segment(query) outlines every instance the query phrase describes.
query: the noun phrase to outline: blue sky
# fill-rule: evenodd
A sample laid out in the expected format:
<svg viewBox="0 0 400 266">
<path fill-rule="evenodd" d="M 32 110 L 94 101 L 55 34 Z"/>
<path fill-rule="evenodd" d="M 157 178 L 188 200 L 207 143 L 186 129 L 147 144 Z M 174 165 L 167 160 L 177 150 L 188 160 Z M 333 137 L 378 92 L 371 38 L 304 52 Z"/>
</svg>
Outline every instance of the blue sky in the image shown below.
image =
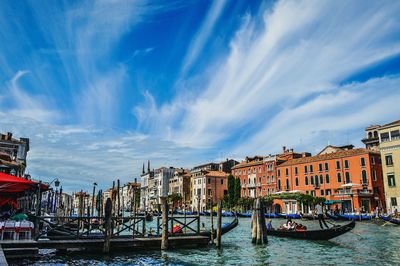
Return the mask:
<svg viewBox="0 0 400 266">
<path fill-rule="evenodd" d="M 240 159 L 248 155 L 264 155 L 279 152 L 282 146 L 315 153 L 328 144 L 339 145 L 351 143 L 360 147 L 364 128 L 371 124 L 380 124 L 399 119 L 400 84 L 400 3 L 393 1 L 224 1 L 131 1 L 0 1 L 0 128 L 2 132 L 12 131 L 16 137 L 28 137 L 32 140 L 27 170 L 36 178 L 46 181 L 58 176 L 67 191 L 89 188 L 95 179 L 105 189 L 118 177 L 124 182 L 139 176 L 142 163 L 150 159 L 154 167 L 166 166 L 187 167 L 209 161 L 218 161 L 228 157 Z"/>
</svg>

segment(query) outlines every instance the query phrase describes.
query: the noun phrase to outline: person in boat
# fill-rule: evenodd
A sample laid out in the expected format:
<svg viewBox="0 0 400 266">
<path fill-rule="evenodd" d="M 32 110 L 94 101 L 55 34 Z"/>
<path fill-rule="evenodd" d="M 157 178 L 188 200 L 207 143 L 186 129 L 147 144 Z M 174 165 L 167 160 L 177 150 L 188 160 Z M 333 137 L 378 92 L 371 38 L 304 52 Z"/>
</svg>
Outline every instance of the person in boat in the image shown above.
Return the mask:
<svg viewBox="0 0 400 266">
<path fill-rule="evenodd" d="M 267 230 L 269 230 L 273 229 L 272 224 L 272 219 L 269 219 L 268 223 L 267 224 Z"/>
<path fill-rule="evenodd" d="M 288 219 L 286 223 L 281 226 L 282 229 L 287 230 L 291 230 L 293 225 L 293 223 L 291 219 Z"/>
<path fill-rule="evenodd" d="M 324 229 L 322 224 L 324 224 L 327 229 L 330 227 L 326 224 L 326 223 L 324 219 L 323 207 L 322 206 L 320 203 L 317 203 L 315 207 L 315 211 L 318 217 L 319 224 L 322 230 L 323 229 Z"/>
</svg>

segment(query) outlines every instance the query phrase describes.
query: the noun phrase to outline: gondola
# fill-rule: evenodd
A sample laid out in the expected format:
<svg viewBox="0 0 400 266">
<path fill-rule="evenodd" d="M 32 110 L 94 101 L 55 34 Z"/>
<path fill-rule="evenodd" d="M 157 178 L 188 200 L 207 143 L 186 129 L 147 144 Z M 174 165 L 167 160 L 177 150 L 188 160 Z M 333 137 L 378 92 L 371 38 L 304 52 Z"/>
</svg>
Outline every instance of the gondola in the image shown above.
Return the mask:
<svg viewBox="0 0 400 266">
<path fill-rule="evenodd" d="M 332 214 L 328 212 L 326 212 L 326 216 L 331 219 L 335 221 L 341 220 L 342 219 L 335 214 Z"/>
<path fill-rule="evenodd" d="M 247 212 L 243 213 L 236 213 L 237 216 L 240 217 L 248 218 L 252 216 L 252 213 L 250 212 Z"/>
<path fill-rule="evenodd" d="M 335 226 L 328 229 L 316 230 L 306 230 L 302 231 L 290 230 L 280 230 L 272 229 L 268 230 L 267 234 L 280 237 L 285 237 L 301 239 L 312 240 L 328 240 L 346 233 L 352 230 L 355 226 L 355 222 L 354 220 L 349 223 L 345 225 L 339 226 Z"/>
<path fill-rule="evenodd" d="M 336 216 L 340 218 L 342 220 L 348 220 L 346 221 L 352 220 L 361 221 L 370 220 L 376 217 L 376 215 L 358 214 L 336 214 Z"/>
<path fill-rule="evenodd" d="M 264 214 L 265 218 L 279 218 L 279 216 L 275 213 L 266 213 Z"/>
<path fill-rule="evenodd" d="M 301 216 L 298 214 L 291 214 L 277 213 L 277 214 L 279 218 L 292 219 L 301 219 Z"/>
<path fill-rule="evenodd" d="M 400 219 L 394 218 L 393 218 L 389 215 L 390 216 L 385 216 L 381 215 L 380 218 L 384 221 L 392 223 L 398 225 L 400 225 Z"/>
<path fill-rule="evenodd" d="M 221 214 L 222 217 L 234 217 L 235 215 L 235 213 L 230 211 L 222 211 Z"/>
<path fill-rule="evenodd" d="M 317 220 L 318 218 L 316 215 L 312 214 L 300 214 L 301 218 L 307 220 Z"/>
<path fill-rule="evenodd" d="M 228 223 L 224 223 L 221 227 L 221 234 L 223 235 L 229 232 L 238 226 L 238 219 L 236 216 L 235 218 L 232 222 Z M 211 231 L 203 231 L 205 232 L 200 232 L 201 237 L 202 236 L 206 236 L 210 237 L 211 235 Z M 214 231 L 214 237 L 216 234 L 216 228 Z"/>
</svg>

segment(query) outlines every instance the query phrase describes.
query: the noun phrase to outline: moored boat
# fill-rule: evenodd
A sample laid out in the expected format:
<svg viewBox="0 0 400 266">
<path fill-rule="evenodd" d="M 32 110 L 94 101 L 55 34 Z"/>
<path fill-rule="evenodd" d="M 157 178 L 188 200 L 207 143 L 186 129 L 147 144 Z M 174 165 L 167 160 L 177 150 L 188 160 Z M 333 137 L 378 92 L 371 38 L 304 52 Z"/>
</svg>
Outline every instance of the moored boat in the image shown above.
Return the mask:
<svg viewBox="0 0 400 266">
<path fill-rule="evenodd" d="M 280 237 L 285 237 L 301 239 L 312 240 L 328 240 L 346 233 L 352 230 L 355 226 L 355 222 L 354 220 L 349 223 L 344 225 L 339 226 L 335 226 L 328 229 L 316 230 L 284 230 L 270 229 L 267 234 Z"/>
<path fill-rule="evenodd" d="M 241 217 L 248 218 L 252 216 L 252 213 L 250 212 L 247 212 L 243 213 L 236 213 L 238 217 Z"/>
<path fill-rule="evenodd" d="M 277 213 L 277 214 L 279 218 L 292 219 L 299 219 L 302 217 L 298 214 L 291 214 Z"/>
<path fill-rule="evenodd" d="M 332 214 L 328 212 L 327 211 L 326 216 L 331 219 L 337 221 L 342 219 L 335 214 Z"/>
<path fill-rule="evenodd" d="M 400 219 L 391 217 L 391 215 L 387 216 L 385 216 L 381 215 L 380 218 L 384 221 L 392 223 L 398 225 L 400 225 Z"/>
<path fill-rule="evenodd" d="M 317 220 L 318 218 L 316 215 L 312 214 L 300 214 L 300 215 L 302 219 L 311 220 Z"/>
<path fill-rule="evenodd" d="M 264 214 L 265 218 L 279 218 L 279 216 L 275 213 L 266 213 Z"/>
<path fill-rule="evenodd" d="M 361 221 L 370 220 L 376 217 L 376 215 L 375 214 L 371 215 L 365 214 L 336 214 L 336 216 L 340 218 L 342 220 L 352 220 Z"/>
</svg>

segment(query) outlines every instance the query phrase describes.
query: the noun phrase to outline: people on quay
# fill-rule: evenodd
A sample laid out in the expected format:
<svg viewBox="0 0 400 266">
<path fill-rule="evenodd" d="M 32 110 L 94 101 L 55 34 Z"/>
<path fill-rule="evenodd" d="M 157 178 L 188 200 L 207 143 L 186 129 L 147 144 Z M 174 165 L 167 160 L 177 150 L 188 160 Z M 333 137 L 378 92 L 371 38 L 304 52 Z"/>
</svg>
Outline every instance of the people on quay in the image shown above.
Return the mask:
<svg viewBox="0 0 400 266">
<path fill-rule="evenodd" d="M 322 207 L 321 203 L 317 203 L 315 207 L 315 209 L 321 229 L 324 229 L 322 224 L 324 224 L 326 228 L 330 228 L 329 227 L 326 223 L 324 219 L 323 207 Z"/>
<path fill-rule="evenodd" d="M 267 224 L 267 230 L 269 230 L 273 229 L 272 223 L 272 219 L 269 219 L 268 223 Z"/>
</svg>

